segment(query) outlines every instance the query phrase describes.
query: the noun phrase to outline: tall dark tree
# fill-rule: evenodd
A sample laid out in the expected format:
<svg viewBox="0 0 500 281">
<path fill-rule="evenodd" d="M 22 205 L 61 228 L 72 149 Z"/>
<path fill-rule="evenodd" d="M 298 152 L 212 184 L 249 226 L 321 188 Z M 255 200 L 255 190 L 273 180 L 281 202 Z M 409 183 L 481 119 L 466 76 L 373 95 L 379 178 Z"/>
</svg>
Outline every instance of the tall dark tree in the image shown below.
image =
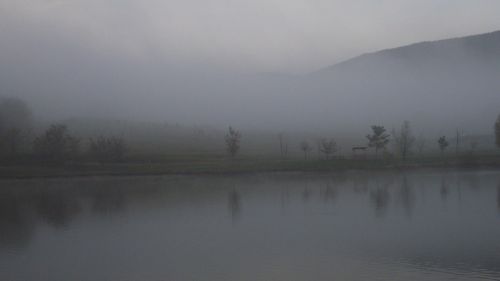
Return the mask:
<svg viewBox="0 0 500 281">
<path fill-rule="evenodd" d="M 9 128 L 1 133 L 0 138 L 0 143 L 2 148 L 1 150 L 4 154 L 12 156 L 13 155 L 17 155 L 20 151 L 23 145 L 26 136 L 25 134 L 21 129 L 17 128 Z"/>
<path fill-rule="evenodd" d="M 438 140 L 438 145 L 441 152 L 441 154 L 443 154 L 445 150 L 449 145 L 449 144 L 445 136 L 441 136 Z"/>
<path fill-rule="evenodd" d="M 500 147 L 500 115 L 499 115 L 495 123 L 494 129 L 495 131 L 495 137 L 496 145 L 499 149 Z"/>
<path fill-rule="evenodd" d="M 75 157 L 79 151 L 79 139 L 76 138 L 70 135 L 66 126 L 61 124 L 54 124 L 40 136 L 35 139 L 34 144 L 34 152 L 43 160 L 53 162 L 64 162 L 65 160 L 69 160 Z"/>
<path fill-rule="evenodd" d="M 373 134 L 365 136 L 369 141 L 367 146 L 375 148 L 375 152 L 377 156 L 380 149 L 385 149 L 386 146 L 389 142 L 389 134 L 386 133 L 386 129 L 382 126 L 373 125 L 371 127 Z"/>
<path fill-rule="evenodd" d="M 22 149 L 27 147 L 27 140 L 33 126 L 33 119 L 31 110 L 27 103 L 20 99 L 16 98 L 4 98 L 0 100 L 0 153 L 6 155 L 14 155 L 20 152 Z"/>
<path fill-rule="evenodd" d="M 33 119 L 32 112 L 30 108 L 26 102 L 20 99 L 16 98 L 2 98 L 0 101 L 0 131 L 4 131 L 12 128 L 16 128 L 22 130 L 32 129 L 33 124 Z"/>
<path fill-rule="evenodd" d="M 240 148 L 240 144 L 241 138 L 242 136 L 240 132 L 234 129 L 230 126 L 226 135 L 225 138 L 226 147 L 229 154 L 232 158 L 234 158 L 238 152 Z"/>
</svg>

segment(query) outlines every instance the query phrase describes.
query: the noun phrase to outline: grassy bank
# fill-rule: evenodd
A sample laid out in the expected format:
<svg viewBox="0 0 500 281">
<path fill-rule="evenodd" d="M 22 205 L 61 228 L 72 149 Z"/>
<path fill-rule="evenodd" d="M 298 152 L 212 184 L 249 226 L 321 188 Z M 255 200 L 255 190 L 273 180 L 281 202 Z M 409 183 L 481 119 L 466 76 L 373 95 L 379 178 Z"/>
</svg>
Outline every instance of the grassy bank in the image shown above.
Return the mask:
<svg viewBox="0 0 500 281">
<path fill-rule="evenodd" d="M 186 174 L 227 174 L 261 172 L 289 171 L 320 172 L 355 169 L 398 169 L 444 167 L 468 167 L 472 168 L 491 167 L 500 167 L 500 155 L 463 155 L 462 156 L 432 157 L 411 158 L 405 161 L 394 159 L 334 159 L 330 160 L 316 159 L 307 160 L 267 158 L 263 157 L 245 157 L 230 159 L 220 156 L 175 156 L 156 159 L 155 161 L 137 159 L 131 159 L 122 163 L 110 163 L 106 164 L 91 162 L 67 163 L 63 165 L 51 165 L 39 163 L 0 165 L 0 178 L 29 178 L 116 175 L 132 176 L 137 175 Z"/>
</svg>

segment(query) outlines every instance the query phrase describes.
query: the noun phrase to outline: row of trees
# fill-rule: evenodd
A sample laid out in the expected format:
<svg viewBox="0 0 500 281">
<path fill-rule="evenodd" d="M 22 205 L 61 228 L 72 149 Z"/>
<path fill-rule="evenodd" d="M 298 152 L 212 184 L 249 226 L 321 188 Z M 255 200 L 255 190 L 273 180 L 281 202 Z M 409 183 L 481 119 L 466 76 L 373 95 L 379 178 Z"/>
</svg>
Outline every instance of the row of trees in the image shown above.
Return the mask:
<svg viewBox="0 0 500 281">
<path fill-rule="evenodd" d="M 409 121 L 404 121 L 399 131 L 393 129 L 392 133 L 390 136 L 384 127 L 375 125 L 371 127 L 373 133 L 366 136 L 368 140 L 368 147 L 376 148 L 374 149 L 377 156 L 379 150 L 386 150 L 387 145 L 391 142 L 391 137 L 392 135 L 392 140 L 395 150 L 403 160 L 406 160 L 409 155 L 415 147 L 418 149 L 419 153 L 422 153 L 425 145 L 425 139 L 421 138 L 417 140 L 413 134 L 411 128 Z M 445 136 L 440 136 L 437 140 L 439 150 L 443 153 L 449 144 Z"/>
<path fill-rule="evenodd" d="M 101 136 L 97 138 L 93 138 L 89 139 L 88 149 L 85 154 L 81 152 L 81 140 L 71 135 L 67 127 L 62 124 L 53 124 L 43 134 L 35 138 L 33 145 L 33 149 L 34 155 L 45 161 L 54 162 L 58 163 L 79 158 L 83 154 L 90 157 L 95 160 L 102 162 L 118 162 L 123 160 L 126 152 L 126 146 L 123 138 L 113 137 L 105 137 Z"/>
<path fill-rule="evenodd" d="M 15 98 L 5 98 L 0 100 L 0 157 L 11 160 L 16 158 L 21 155 L 30 155 L 40 160 L 50 162 L 62 162 L 80 157 L 85 156 L 98 161 L 122 161 L 126 150 L 125 142 L 122 138 L 112 137 L 99 137 L 95 139 L 89 139 L 88 144 L 88 149 L 82 154 L 82 141 L 78 138 L 70 134 L 68 129 L 65 125 L 59 124 L 52 125 L 40 135 L 35 136 L 34 129 L 34 120 L 32 112 L 29 106 L 22 100 Z"/>
<path fill-rule="evenodd" d="M 388 144 L 392 142 L 394 148 L 397 154 L 404 160 L 406 160 L 415 147 L 419 153 L 423 152 L 426 141 L 423 137 L 417 139 L 413 134 L 409 121 L 404 121 L 399 130 L 393 129 L 390 135 L 384 126 L 376 125 L 371 126 L 372 133 L 365 136 L 368 141 L 367 146 L 375 150 L 375 154 L 377 157 L 380 151 L 386 151 Z M 240 147 L 241 133 L 229 126 L 229 131 L 225 139 L 228 152 L 233 158 L 238 152 Z M 317 148 L 318 154 L 323 153 L 326 159 L 330 159 L 339 149 L 335 140 L 323 138 L 317 142 Z M 284 134 L 280 133 L 278 136 L 281 158 L 285 158 L 288 151 L 288 144 L 284 139 Z M 304 155 L 304 159 L 307 159 L 309 154 L 313 149 L 309 142 L 305 140 L 299 143 L 299 148 Z M 449 146 L 449 142 L 445 136 L 439 136 L 436 142 L 439 149 L 443 155 L 445 151 Z M 494 124 L 494 130 L 496 146 L 500 148 L 500 114 Z M 461 140 L 459 131 L 457 129 L 456 144 L 456 151 L 458 154 L 458 147 Z M 478 144 L 474 142 L 470 145 L 474 147 Z"/>
<path fill-rule="evenodd" d="M 37 136 L 33 133 L 34 124 L 32 111 L 24 101 L 14 98 L 5 98 L 0 100 L 0 156 L 14 157 L 22 153 L 35 155 L 44 160 L 57 162 L 76 158 L 85 155 L 101 162 L 110 161 L 122 161 L 127 150 L 124 140 L 119 137 L 101 137 L 89 139 L 86 144 L 87 150 L 82 154 L 82 140 L 70 134 L 68 128 L 60 123 L 51 126 L 41 134 Z M 375 125 L 371 127 L 371 134 L 367 135 L 367 146 L 374 149 L 377 156 L 380 151 L 386 151 L 388 144 L 392 144 L 396 152 L 402 159 L 406 159 L 415 148 L 421 153 L 425 145 L 425 138 L 414 138 L 409 121 L 404 121 L 400 129 L 388 133 L 384 126 Z M 321 138 L 316 143 L 318 155 L 323 154 L 326 159 L 331 159 L 341 150 L 334 138 Z M 228 153 L 234 158 L 239 151 L 242 134 L 230 126 L 225 138 L 225 142 Z M 288 153 L 288 143 L 282 132 L 278 136 L 281 157 L 285 158 Z M 305 140 L 298 145 L 306 160 L 314 147 Z M 449 142 L 445 136 L 440 136 L 437 140 L 438 149 L 443 153 L 449 146 Z M 494 125 L 496 144 L 500 149 L 500 115 Z M 456 145 L 458 153 L 458 146 L 461 140 L 457 129 Z"/>
</svg>

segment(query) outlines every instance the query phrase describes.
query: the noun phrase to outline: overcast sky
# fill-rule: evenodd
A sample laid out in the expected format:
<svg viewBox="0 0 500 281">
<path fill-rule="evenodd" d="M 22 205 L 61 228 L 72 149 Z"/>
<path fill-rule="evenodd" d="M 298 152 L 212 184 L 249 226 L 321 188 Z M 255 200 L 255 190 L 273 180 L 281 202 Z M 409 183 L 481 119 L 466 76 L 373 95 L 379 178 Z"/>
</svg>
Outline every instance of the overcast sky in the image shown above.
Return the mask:
<svg viewBox="0 0 500 281">
<path fill-rule="evenodd" d="M 176 65 L 204 65 L 248 72 L 277 72 L 298 73 L 312 71 L 362 53 L 425 40 L 431 40 L 487 32 L 500 29 L 500 1 L 496 0 L 291 0 L 209 0 L 148 0 L 142 1 L 120 0 L 0 0 L 0 51 L 10 56 L 22 55 L 23 51 L 44 53 L 44 47 L 63 51 L 74 46 L 103 55 L 118 56 L 134 60 L 153 59 Z"/>
</svg>

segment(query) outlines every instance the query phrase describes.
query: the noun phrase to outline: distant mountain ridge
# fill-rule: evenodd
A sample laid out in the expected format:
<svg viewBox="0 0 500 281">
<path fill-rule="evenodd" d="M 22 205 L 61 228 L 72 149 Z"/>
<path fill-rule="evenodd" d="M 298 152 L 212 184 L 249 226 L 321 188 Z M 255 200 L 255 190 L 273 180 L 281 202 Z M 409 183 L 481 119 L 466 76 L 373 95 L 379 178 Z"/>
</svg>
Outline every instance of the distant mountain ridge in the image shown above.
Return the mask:
<svg viewBox="0 0 500 281">
<path fill-rule="evenodd" d="M 391 48 L 364 54 L 327 67 L 314 72 L 313 74 L 322 73 L 332 71 L 338 68 L 347 67 L 353 64 L 358 64 L 360 61 L 373 59 L 374 57 L 381 56 L 385 58 L 390 58 L 411 61 L 411 60 L 448 59 L 457 59 L 461 56 L 472 56 L 478 59 L 487 61 L 489 60 L 500 59 L 500 30 L 496 31 L 463 37 L 458 37 L 433 41 L 425 41 L 399 47 Z M 450 48 L 452 51 L 450 54 Z"/>
<path fill-rule="evenodd" d="M 427 42 L 422 42 L 400 47 L 364 54 L 359 56 L 306 75 L 296 91 L 297 95 L 307 93 L 307 100 L 302 107 L 304 114 L 311 112 L 317 115 L 317 123 L 323 120 L 343 120 L 344 124 L 338 124 L 341 130 L 348 128 L 362 128 L 372 124 L 382 124 L 388 127 L 397 128 L 403 120 L 409 120 L 415 125 L 416 130 L 442 134 L 460 128 L 471 133 L 490 133 L 492 124 L 500 112 L 500 31 L 477 35 Z M 321 117 L 318 112 L 324 113 Z"/>
<path fill-rule="evenodd" d="M 56 49 L 45 46 L 50 55 L 43 56 L 36 52 L 5 57 L 0 72 L 1 91 L 7 95 L 18 93 L 34 106 L 35 113 L 50 119 L 63 119 L 67 117 L 88 117 L 141 120 L 186 124 L 209 124 L 214 127 L 226 128 L 229 124 L 243 131 L 247 128 L 277 132 L 284 131 L 305 131 L 327 137 L 356 136 L 363 143 L 371 125 L 382 125 L 389 129 L 398 128 L 404 120 L 409 120 L 416 134 L 423 133 L 433 137 L 447 134 L 451 136 L 457 128 L 468 134 L 491 134 L 493 124 L 500 112 L 500 31 L 483 34 L 414 44 L 362 55 L 306 75 L 285 75 L 264 73 L 252 75 L 225 72 L 217 73 L 179 70 L 162 62 L 133 60 L 80 50 L 71 45 L 67 48 Z"/>
</svg>

